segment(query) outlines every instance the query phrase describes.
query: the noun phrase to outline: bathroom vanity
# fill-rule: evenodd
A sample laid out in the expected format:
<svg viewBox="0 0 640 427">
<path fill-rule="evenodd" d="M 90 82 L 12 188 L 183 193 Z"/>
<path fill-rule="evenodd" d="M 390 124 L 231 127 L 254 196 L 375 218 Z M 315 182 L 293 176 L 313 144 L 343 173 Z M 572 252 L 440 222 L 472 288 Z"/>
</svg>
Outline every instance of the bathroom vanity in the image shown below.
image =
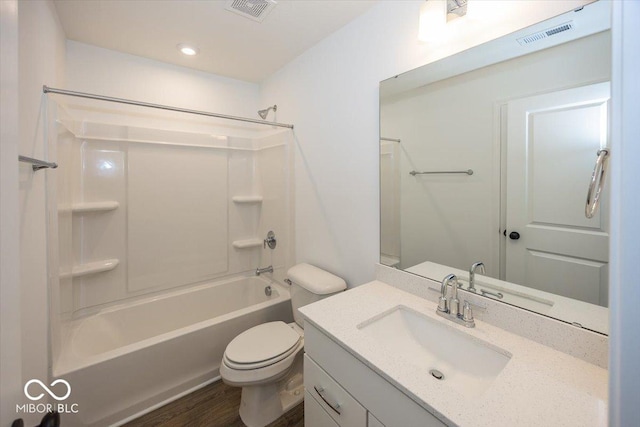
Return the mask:
<svg viewBox="0 0 640 427">
<path fill-rule="evenodd" d="M 491 308 L 474 306 L 477 312 L 475 328 L 468 328 L 436 315 L 436 306 L 427 290 L 427 299 L 380 281 L 374 281 L 299 310 L 305 315 L 305 409 L 307 426 L 503 426 L 604 426 L 607 422 L 607 369 L 594 364 L 481 319 Z M 547 322 L 556 322 L 538 315 L 516 308 L 523 314 L 516 321 L 530 329 L 550 329 Z M 469 293 L 463 292 L 459 298 L 467 299 Z M 583 334 L 579 328 L 563 325 Z"/>
</svg>

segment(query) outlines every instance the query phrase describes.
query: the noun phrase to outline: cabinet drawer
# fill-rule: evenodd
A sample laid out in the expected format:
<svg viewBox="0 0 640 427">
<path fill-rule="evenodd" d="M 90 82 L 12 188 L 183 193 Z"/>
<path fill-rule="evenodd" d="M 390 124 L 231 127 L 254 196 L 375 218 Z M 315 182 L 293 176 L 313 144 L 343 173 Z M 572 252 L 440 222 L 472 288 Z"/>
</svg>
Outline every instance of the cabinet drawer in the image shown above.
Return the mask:
<svg viewBox="0 0 640 427">
<path fill-rule="evenodd" d="M 305 427 L 339 427 L 331 417 L 309 393 L 308 391 L 305 391 L 304 404 Z"/>
<path fill-rule="evenodd" d="M 361 405 L 331 377 L 311 359 L 305 355 L 304 362 L 304 373 L 305 389 L 336 422 L 340 427 L 366 427 L 367 423 L 367 410 Z"/>
</svg>

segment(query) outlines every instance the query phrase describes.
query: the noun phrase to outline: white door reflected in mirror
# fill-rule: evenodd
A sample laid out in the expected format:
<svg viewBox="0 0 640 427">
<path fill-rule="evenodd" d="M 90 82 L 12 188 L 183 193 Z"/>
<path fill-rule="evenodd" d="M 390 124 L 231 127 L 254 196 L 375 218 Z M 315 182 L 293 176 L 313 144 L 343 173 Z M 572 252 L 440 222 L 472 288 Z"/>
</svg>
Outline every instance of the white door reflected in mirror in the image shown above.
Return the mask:
<svg viewBox="0 0 640 427">
<path fill-rule="evenodd" d="M 584 215 L 585 197 L 596 153 L 607 146 L 610 90 L 607 82 L 513 100 L 508 103 L 506 148 L 507 152 L 507 179 L 505 280 L 563 296 L 606 307 L 608 300 L 608 227 L 605 208 L 589 220 Z M 521 237 L 514 239 L 511 233 L 518 233 Z M 603 199 L 602 206 L 608 205 Z"/>
</svg>

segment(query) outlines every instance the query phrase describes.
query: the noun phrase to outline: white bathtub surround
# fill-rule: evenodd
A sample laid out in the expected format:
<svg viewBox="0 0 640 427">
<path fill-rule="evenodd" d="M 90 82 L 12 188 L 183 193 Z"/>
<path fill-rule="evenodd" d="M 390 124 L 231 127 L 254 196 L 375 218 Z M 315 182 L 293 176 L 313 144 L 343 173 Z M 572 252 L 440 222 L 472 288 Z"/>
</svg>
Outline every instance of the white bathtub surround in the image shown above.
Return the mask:
<svg viewBox="0 0 640 427">
<path fill-rule="evenodd" d="M 52 102 L 50 111 L 59 120 L 52 124 L 52 150 L 61 166 L 52 177 L 52 209 L 58 211 L 58 222 L 51 227 L 51 242 L 57 242 L 60 272 L 52 271 L 52 275 L 60 275 L 60 307 L 55 310 L 73 318 L 82 315 L 82 311 L 150 293 L 253 271 L 260 265 L 273 265 L 281 279 L 292 255 L 289 205 L 289 132 L 251 129 L 253 137 L 234 137 L 235 129 L 227 129 L 231 136 L 216 136 L 201 123 L 198 132 L 117 124 L 132 119 L 121 111 L 113 112 L 114 123 L 93 122 L 83 119 L 83 110 L 76 106 L 72 112 Z M 262 241 L 270 230 L 275 231 L 279 244 L 276 248 L 263 250 Z M 165 119 L 168 127 L 186 126 L 183 119 Z M 154 122 L 155 114 L 150 114 L 139 119 L 143 126 Z M 113 268 L 92 268 L 108 261 Z M 237 203 L 249 199 L 253 203 Z"/>
<path fill-rule="evenodd" d="M 359 360 L 396 387 L 427 411 L 448 425 L 481 427 L 486 426 L 605 426 L 607 422 L 607 370 L 495 326 L 476 315 L 476 328 L 469 329 L 436 315 L 436 304 L 379 281 L 375 281 L 301 309 L 306 320 L 321 330 Z M 430 365 L 412 362 L 409 356 L 363 332 L 363 325 L 401 305 L 458 334 L 468 334 L 469 338 L 506 352 L 510 357 L 503 369 L 491 383 L 471 397 L 442 382 L 433 379 L 429 373 Z M 385 408 L 377 408 L 377 413 L 384 412 Z"/>
<path fill-rule="evenodd" d="M 224 349 L 234 336 L 258 323 L 277 320 L 292 321 L 289 291 L 283 286 L 266 278 L 248 277 L 203 285 L 121 305 L 63 324 L 61 352 L 54 361 L 53 376 L 63 378 L 71 384 L 74 403 L 78 403 L 80 410 L 76 416 L 65 415 L 65 426 L 97 426 L 110 425 L 152 409 L 155 404 L 177 398 L 184 392 L 205 384 L 218 377 Z M 267 296 L 264 289 L 271 285 L 271 295 Z"/>
<path fill-rule="evenodd" d="M 608 365 L 608 336 L 571 325 L 567 323 L 488 298 L 459 289 L 460 300 L 468 300 L 473 308 L 474 317 L 495 326 L 606 369 Z M 440 283 L 414 274 L 377 264 L 376 269 L 378 280 L 409 293 L 436 303 L 440 294 Z"/>
</svg>

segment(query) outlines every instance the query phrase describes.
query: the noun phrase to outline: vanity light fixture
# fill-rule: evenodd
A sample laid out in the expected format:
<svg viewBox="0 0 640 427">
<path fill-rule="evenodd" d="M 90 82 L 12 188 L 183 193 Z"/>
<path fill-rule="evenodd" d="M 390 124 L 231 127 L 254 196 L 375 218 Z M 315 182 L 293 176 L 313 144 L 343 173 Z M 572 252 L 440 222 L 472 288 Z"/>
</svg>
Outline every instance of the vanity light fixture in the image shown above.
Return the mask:
<svg viewBox="0 0 640 427">
<path fill-rule="evenodd" d="M 426 0 L 421 7 L 420 12 L 419 40 L 429 42 L 444 41 L 451 30 L 447 28 L 447 23 L 455 19 L 465 16 L 467 13 L 468 0 Z"/>
<path fill-rule="evenodd" d="M 447 21 L 466 15 L 467 11 L 467 0 L 447 0 Z"/>
<path fill-rule="evenodd" d="M 194 56 L 198 54 L 199 50 L 195 47 L 187 44 L 182 43 L 177 45 L 178 50 L 183 54 L 187 56 Z"/>
</svg>

